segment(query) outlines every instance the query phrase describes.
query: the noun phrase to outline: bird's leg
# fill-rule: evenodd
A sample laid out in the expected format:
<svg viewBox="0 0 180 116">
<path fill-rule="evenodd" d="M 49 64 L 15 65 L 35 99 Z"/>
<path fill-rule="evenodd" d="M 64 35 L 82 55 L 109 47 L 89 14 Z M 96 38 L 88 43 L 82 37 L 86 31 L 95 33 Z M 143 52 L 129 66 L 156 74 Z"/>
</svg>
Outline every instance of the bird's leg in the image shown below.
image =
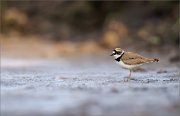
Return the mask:
<svg viewBox="0 0 180 116">
<path fill-rule="evenodd" d="M 131 78 L 131 69 L 130 71 L 129 78 Z"/>
<path fill-rule="evenodd" d="M 124 82 L 126 82 L 130 80 L 134 80 L 135 79 L 131 77 L 131 74 L 132 70 L 128 70 L 130 71 L 129 75 L 125 80 L 124 78 Z"/>
<path fill-rule="evenodd" d="M 131 77 L 131 74 L 132 70 L 130 70 L 130 74 L 129 75 L 128 80 L 133 80 L 135 79 Z"/>
</svg>

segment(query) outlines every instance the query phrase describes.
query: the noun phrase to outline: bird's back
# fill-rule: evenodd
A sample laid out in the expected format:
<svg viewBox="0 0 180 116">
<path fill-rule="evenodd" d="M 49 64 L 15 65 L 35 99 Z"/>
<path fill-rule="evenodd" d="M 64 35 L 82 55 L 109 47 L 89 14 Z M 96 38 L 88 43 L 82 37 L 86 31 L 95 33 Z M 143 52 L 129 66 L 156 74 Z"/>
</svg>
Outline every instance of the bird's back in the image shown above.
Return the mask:
<svg viewBox="0 0 180 116">
<path fill-rule="evenodd" d="M 151 62 L 155 59 L 150 59 L 142 56 L 136 53 L 129 52 L 125 52 L 121 59 L 122 59 L 123 62 L 128 65 L 136 65 L 146 63 Z"/>
</svg>

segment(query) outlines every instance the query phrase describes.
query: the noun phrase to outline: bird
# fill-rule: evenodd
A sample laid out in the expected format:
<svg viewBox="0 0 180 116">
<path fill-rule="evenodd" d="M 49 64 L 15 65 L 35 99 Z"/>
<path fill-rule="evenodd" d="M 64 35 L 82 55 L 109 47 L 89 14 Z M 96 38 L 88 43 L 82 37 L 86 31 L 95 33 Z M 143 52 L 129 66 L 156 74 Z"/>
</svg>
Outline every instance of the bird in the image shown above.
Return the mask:
<svg viewBox="0 0 180 116">
<path fill-rule="evenodd" d="M 127 52 L 120 48 L 116 48 L 111 52 L 113 53 L 109 56 L 114 56 L 115 60 L 115 62 L 123 68 L 128 69 L 129 69 L 130 73 L 129 71 L 129 75 L 127 81 L 129 80 L 133 80 L 134 78 L 131 77 L 131 74 L 132 70 L 133 70 L 139 67 L 144 64 L 154 62 L 159 62 L 159 59 L 153 58 L 147 58 L 136 53 L 132 52 Z"/>
</svg>

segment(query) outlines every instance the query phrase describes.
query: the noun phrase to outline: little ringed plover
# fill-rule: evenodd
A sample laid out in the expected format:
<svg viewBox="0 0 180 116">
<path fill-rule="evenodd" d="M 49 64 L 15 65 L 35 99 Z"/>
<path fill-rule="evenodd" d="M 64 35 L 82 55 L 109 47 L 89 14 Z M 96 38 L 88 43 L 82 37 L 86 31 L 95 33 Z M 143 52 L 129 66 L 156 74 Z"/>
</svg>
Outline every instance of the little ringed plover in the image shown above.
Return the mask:
<svg viewBox="0 0 180 116">
<path fill-rule="evenodd" d="M 129 72 L 128 80 L 133 79 L 132 77 L 131 79 L 131 71 L 136 68 L 146 63 L 154 62 L 158 62 L 159 60 L 157 59 L 147 58 L 136 53 L 131 52 L 127 52 L 120 48 L 116 48 L 116 50 L 115 48 L 110 56 L 114 56 L 116 63 L 122 67 L 126 69 L 129 69 L 130 73 Z"/>
</svg>

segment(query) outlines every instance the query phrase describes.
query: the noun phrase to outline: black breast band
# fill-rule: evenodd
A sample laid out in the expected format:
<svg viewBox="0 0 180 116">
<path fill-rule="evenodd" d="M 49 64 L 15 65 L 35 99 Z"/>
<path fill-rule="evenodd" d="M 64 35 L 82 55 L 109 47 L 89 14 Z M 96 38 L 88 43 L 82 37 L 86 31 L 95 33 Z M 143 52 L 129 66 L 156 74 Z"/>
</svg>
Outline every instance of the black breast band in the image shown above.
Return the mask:
<svg viewBox="0 0 180 116">
<path fill-rule="evenodd" d="M 115 59 L 115 60 L 119 62 L 123 55 L 124 55 L 124 51 L 119 57 Z"/>
</svg>

